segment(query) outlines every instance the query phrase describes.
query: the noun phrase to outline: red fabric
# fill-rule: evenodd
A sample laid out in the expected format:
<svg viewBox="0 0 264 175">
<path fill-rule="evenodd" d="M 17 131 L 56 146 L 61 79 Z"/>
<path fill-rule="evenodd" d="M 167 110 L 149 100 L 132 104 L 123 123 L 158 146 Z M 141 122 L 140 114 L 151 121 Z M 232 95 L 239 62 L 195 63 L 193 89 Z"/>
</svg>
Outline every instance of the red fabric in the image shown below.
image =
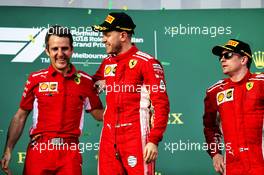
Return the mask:
<svg viewBox="0 0 264 175">
<path fill-rule="evenodd" d="M 149 55 L 140 51 L 134 46 L 125 53 L 115 56 L 111 56 L 105 59 L 94 76 L 94 80 L 106 80 L 106 103 L 107 105 L 104 117 L 104 124 L 101 138 L 99 156 L 99 174 L 108 174 L 112 172 L 113 166 L 117 165 L 117 169 L 122 165 L 124 171 L 126 171 L 130 174 L 135 174 L 139 175 L 147 172 L 147 166 L 145 166 L 145 170 L 143 170 L 144 165 L 142 152 L 143 148 L 147 142 L 152 142 L 157 145 L 162 138 L 162 137 L 167 125 L 169 109 L 169 103 L 167 94 L 165 90 L 165 84 L 163 68 L 157 60 Z M 150 129 L 149 125 L 151 116 L 150 105 L 153 106 L 155 115 L 153 127 Z M 118 164 L 115 158 L 115 152 L 120 152 L 122 162 Z M 128 165 L 128 160 L 133 160 L 133 155 L 136 159 L 136 167 L 132 167 Z M 148 91 L 140 93 L 139 88 L 144 85 L 148 86 Z M 147 173 L 153 174 L 155 168 L 152 164 L 152 170 Z M 164 85 L 164 90 L 160 89 L 161 85 Z M 118 147 L 114 150 L 114 144 Z M 113 174 L 118 174 L 118 170 Z"/>
<path fill-rule="evenodd" d="M 116 135 L 115 136 L 112 128 L 106 127 L 103 128 L 102 135 L 100 143 L 99 156 L 99 175 L 105 175 L 109 174 L 114 175 L 120 174 L 121 175 L 125 174 L 138 175 L 154 175 L 155 171 L 155 162 L 150 163 L 148 164 L 144 163 L 142 152 L 143 147 L 142 146 L 141 136 L 139 136 L 140 126 L 135 124 L 130 126 L 117 128 L 115 129 Z M 118 155 L 119 159 L 116 158 L 116 152 Z M 133 162 L 129 166 L 129 161 Z M 116 149 L 114 146 L 116 142 Z M 134 161 L 133 158 L 137 158 Z"/>
<path fill-rule="evenodd" d="M 81 175 L 82 173 L 82 158 L 80 153 L 78 149 L 75 150 L 65 149 L 58 150 L 52 149 L 49 150 L 47 149 L 40 151 L 40 146 L 39 144 L 37 148 L 30 145 L 29 144 L 27 151 L 27 155 L 25 161 L 24 170 L 23 174 L 26 175 L 55 175 L 53 174 L 60 175 Z M 42 142 L 37 142 L 40 143 Z"/>
<path fill-rule="evenodd" d="M 236 83 L 233 82 L 229 79 L 224 79 L 208 89 L 206 95 L 204 103 L 205 103 L 205 111 L 203 119 L 204 123 L 204 133 L 208 144 L 215 144 L 219 143 L 222 134 L 216 121 L 217 115 L 219 113 L 225 144 L 230 148 L 226 152 L 227 174 L 236 174 L 236 172 L 243 172 L 248 175 L 264 174 L 264 162 L 262 152 L 262 136 L 264 112 L 264 74 L 260 74 L 258 75 L 248 72 L 242 80 Z M 219 150 L 214 153 L 215 150 L 209 150 L 209 154 L 213 157 Z"/>
<path fill-rule="evenodd" d="M 80 71 L 76 71 L 75 67 L 71 64 L 71 70 L 66 77 L 59 73 L 51 66 L 47 69 L 32 73 L 29 77 L 26 83 L 22 99 L 20 105 L 21 108 L 25 110 L 33 110 L 33 125 L 30 132 L 31 135 L 42 133 L 50 133 L 51 135 L 65 137 L 73 135 L 75 136 L 79 136 L 81 132 L 83 121 L 83 111 L 85 110 L 88 112 L 94 109 L 102 109 L 102 104 L 93 86 L 93 82 L 90 76 L 84 72 Z"/>
</svg>

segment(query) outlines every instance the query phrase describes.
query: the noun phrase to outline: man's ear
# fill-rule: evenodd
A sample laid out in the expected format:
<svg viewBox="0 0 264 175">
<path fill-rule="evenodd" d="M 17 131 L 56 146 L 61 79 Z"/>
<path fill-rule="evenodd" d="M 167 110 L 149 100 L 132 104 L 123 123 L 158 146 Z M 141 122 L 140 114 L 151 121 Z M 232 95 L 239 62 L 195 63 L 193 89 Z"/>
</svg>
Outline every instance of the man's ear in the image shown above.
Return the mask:
<svg viewBox="0 0 264 175">
<path fill-rule="evenodd" d="M 240 62 L 244 65 L 246 65 L 248 61 L 249 58 L 247 56 L 243 56 L 241 60 L 243 62 Z"/>
<path fill-rule="evenodd" d="M 120 39 L 121 41 L 125 41 L 126 40 L 128 36 L 127 32 L 123 31 L 121 32 L 120 33 Z"/>
<path fill-rule="evenodd" d="M 49 53 L 48 49 L 46 47 L 45 51 L 48 56 L 50 56 Z"/>
</svg>

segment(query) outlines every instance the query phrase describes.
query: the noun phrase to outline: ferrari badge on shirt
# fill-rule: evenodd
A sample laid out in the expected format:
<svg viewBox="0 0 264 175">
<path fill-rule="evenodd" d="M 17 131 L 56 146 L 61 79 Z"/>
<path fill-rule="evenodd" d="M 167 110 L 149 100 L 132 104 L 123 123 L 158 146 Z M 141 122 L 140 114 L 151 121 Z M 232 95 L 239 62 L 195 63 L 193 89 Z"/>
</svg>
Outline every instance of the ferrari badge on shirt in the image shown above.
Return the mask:
<svg viewBox="0 0 264 175">
<path fill-rule="evenodd" d="M 254 82 L 247 82 L 246 85 L 246 87 L 248 91 L 252 89 L 254 84 Z"/>
<path fill-rule="evenodd" d="M 80 77 L 82 76 L 78 73 L 75 74 L 76 77 L 74 79 L 75 83 L 79 85 L 81 81 Z"/>
<path fill-rule="evenodd" d="M 133 59 L 132 58 L 129 62 L 129 65 L 130 69 L 134 68 L 136 66 L 137 62 L 137 60 Z"/>
</svg>

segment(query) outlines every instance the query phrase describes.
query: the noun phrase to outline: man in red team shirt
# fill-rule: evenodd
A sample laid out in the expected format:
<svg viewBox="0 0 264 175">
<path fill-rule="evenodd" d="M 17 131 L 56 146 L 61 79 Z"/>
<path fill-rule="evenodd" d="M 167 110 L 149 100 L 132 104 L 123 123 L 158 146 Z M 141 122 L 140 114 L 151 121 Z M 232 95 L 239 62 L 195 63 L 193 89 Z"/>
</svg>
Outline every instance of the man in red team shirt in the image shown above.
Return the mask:
<svg viewBox="0 0 264 175">
<path fill-rule="evenodd" d="M 163 69 L 159 61 L 149 55 L 138 50 L 136 46 L 131 41 L 132 35 L 136 26 L 133 22 L 130 16 L 124 13 L 110 13 L 102 24 L 93 26 L 93 30 L 103 32 L 102 42 L 106 45 L 106 51 L 110 56 L 105 58 L 94 76 L 94 80 L 98 80 L 102 84 L 105 80 L 106 96 L 106 100 L 107 108 L 104 115 L 104 123 L 100 142 L 99 155 L 99 160 L 98 175 L 115 175 L 119 174 L 140 175 L 154 175 L 154 163 L 157 157 L 158 151 L 157 145 L 161 140 L 167 125 L 169 109 L 169 103 L 166 91 Z M 151 106 L 153 106 L 155 116 L 153 119 L 152 126 L 150 129 Z"/>
<path fill-rule="evenodd" d="M 206 96 L 204 101 L 205 105 L 205 111 L 203 119 L 204 125 L 204 132 L 207 142 L 211 148 L 208 151 L 213 160 L 213 164 L 216 171 L 228 175 L 264 175 L 264 162 L 262 152 L 262 136 L 264 113 L 264 74 L 253 74 L 249 71 L 252 60 L 250 47 L 248 44 L 238 40 L 232 39 L 222 46 L 215 46 L 212 51 L 215 55 L 219 56 L 219 60 L 222 67 L 223 73 L 230 77 L 219 81 L 211 87 L 207 89 Z M 220 139 L 223 134 L 226 147 L 225 162 L 219 146 Z M 221 129 L 216 119 L 219 113 Z"/>
<path fill-rule="evenodd" d="M 11 157 L 11 153 L 23 130 L 27 118 L 31 110 L 33 110 L 33 124 L 30 131 L 31 142 L 28 147 L 25 161 L 24 174 L 27 175 L 78 175 L 82 174 L 81 165 L 82 167 L 82 160 L 80 152 L 78 148 L 79 143 L 78 139 L 81 133 L 83 125 L 84 110 L 91 113 L 94 118 L 98 120 L 102 120 L 103 114 L 102 104 L 93 86 L 92 78 L 84 72 L 76 70 L 74 66 L 70 63 L 70 59 L 73 52 L 73 39 L 69 29 L 59 26 L 53 26 L 48 31 L 45 38 L 46 48 L 46 52 L 50 59 L 51 65 L 46 69 L 31 73 L 26 83 L 22 99 L 18 110 L 14 116 L 10 124 L 4 154 L 1 163 L 3 171 L 8 174 L 12 174 L 8 167 Z"/>
</svg>

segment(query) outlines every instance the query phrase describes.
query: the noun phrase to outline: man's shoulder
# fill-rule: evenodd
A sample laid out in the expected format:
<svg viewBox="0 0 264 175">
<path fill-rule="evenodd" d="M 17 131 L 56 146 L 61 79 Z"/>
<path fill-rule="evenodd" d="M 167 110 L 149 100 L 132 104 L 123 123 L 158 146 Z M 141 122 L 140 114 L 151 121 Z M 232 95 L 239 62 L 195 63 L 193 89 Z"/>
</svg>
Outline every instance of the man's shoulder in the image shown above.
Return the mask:
<svg viewBox="0 0 264 175">
<path fill-rule="evenodd" d="M 133 53 L 133 59 L 135 59 L 140 63 L 144 65 L 144 64 L 148 64 L 154 68 L 155 69 L 159 69 L 163 70 L 163 66 L 161 65 L 160 61 L 151 55 L 147 53 L 141 51 L 137 51 L 134 55 Z"/>
<path fill-rule="evenodd" d="M 156 59 L 154 57 L 147 53 L 143 52 L 139 50 L 132 55 L 133 57 L 134 58 L 140 61 L 146 62 L 150 62 L 154 61 L 154 63 Z"/>
<path fill-rule="evenodd" d="M 249 81 L 264 81 L 264 73 L 257 73 L 259 74 L 254 73 L 254 75 L 253 73 L 249 79 Z"/>
<path fill-rule="evenodd" d="M 37 78 L 47 75 L 49 71 L 47 67 L 46 69 L 41 69 L 37 71 L 33 72 L 30 73 L 30 77 L 33 78 Z"/>
<path fill-rule="evenodd" d="M 209 93 L 219 91 L 221 87 L 227 84 L 228 82 L 224 79 L 220 79 L 222 80 L 219 80 L 215 83 L 212 85 L 208 87 L 210 88 L 207 88 L 206 92 Z"/>
<path fill-rule="evenodd" d="M 105 62 L 109 61 L 113 58 L 111 57 L 113 56 L 109 55 L 108 56 L 102 59 L 102 63 Z"/>
<path fill-rule="evenodd" d="M 84 77 L 82 78 L 86 79 L 90 81 L 92 81 L 92 76 L 91 76 L 87 73 L 81 70 L 78 70 L 77 72 L 77 76 Z"/>
</svg>

